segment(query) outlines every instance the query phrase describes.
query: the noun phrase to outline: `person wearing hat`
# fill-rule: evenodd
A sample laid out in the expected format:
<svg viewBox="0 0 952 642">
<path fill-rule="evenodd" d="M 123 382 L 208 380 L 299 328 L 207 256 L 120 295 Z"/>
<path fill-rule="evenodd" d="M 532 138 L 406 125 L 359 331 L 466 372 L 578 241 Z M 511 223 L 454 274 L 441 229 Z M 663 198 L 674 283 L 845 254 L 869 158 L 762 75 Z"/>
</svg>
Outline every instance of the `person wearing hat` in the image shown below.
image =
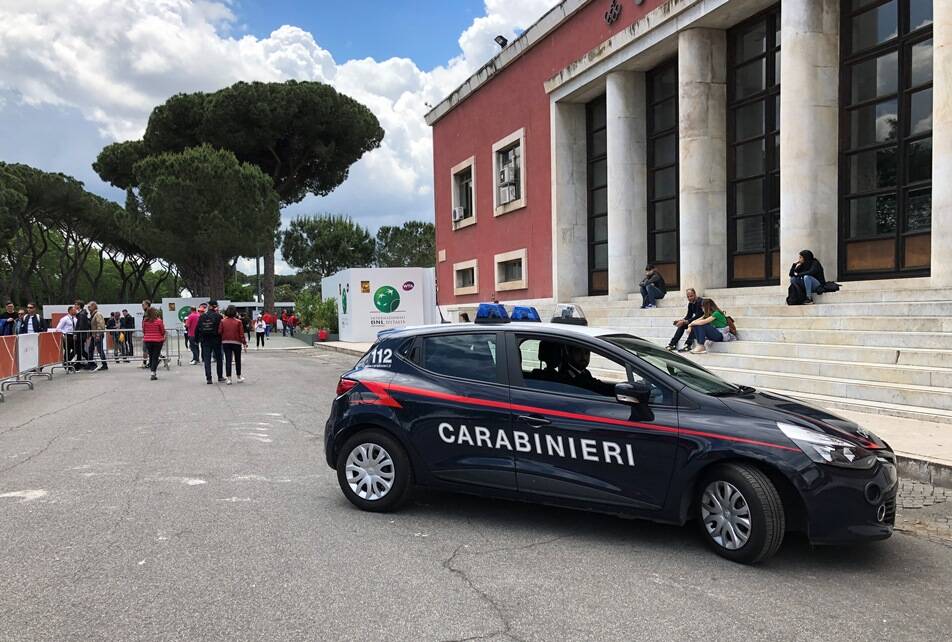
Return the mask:
<svg viewBox="0 0 952 642">
<path fill-rule="evenodd" d="M 643 300 L 641 309 L 656 307 L 656 301 L 663 298 L 666 293 L 664 278 L 652 263 L 645 266 L 645 277 L 640 284 L 640 290 Z"/>
<path fill-rule="evenodd" d="M 223 367 L 223 350 L 219 327 L 222 321 L 222 316 L 218 310 L 218 301 L 213 299 L 208 302 L 208 309 L 199 318 L 196 330 L 196 337 L 200 343 L 207 385 L 212 384 L 211 363 L 213 357 L 216 362 L 217 379 L 219 383 L 225 382 Z"/>
</svg>

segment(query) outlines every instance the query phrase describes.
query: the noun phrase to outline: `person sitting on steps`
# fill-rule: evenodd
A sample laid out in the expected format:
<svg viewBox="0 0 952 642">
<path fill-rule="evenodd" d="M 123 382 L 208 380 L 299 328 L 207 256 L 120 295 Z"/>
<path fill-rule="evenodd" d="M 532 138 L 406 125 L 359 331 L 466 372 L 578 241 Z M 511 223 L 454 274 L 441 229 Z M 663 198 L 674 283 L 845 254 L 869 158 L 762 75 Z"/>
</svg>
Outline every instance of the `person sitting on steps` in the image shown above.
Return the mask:
<svg viewBox="0 0 952 642">
<path fill-rule="evenodd" d="M 807 295 L 802 304 L 814 304 L 813 298 L 814 294 L 821 294 L 822 286 L 826 281 L 822 265 L 810 250 L 804 250 L 799 253 L 797 262 L 792 265 L 789 273 L 791 285 L 802 285 Z"/>
<path fill-rule="evenodd" d="M 667 348 L 670 352 L 678 349 L 678 343 L 691 322 L 702 317 L 703 313 L 702 307 L 704 300 L 698 296 L 694 288 L 688 288 L 685 292 L 688 303 L 687 311 L 684 317 L 673 322 L 677 329 Z M 684 352 L 690 351 L 694 343 L 694 337 L 693 332 L 689 332 L 684 347 L 679 351 Z"/>
<path fill-rule="evenodd" d="M 640 283 L 640 290 L 643 300 L 641 309 L 656 307 L 656 301 L 663 298 L 666 293 L 664 278 L 652 263 L 645 266 L 645 277 Z"/>
</svg>

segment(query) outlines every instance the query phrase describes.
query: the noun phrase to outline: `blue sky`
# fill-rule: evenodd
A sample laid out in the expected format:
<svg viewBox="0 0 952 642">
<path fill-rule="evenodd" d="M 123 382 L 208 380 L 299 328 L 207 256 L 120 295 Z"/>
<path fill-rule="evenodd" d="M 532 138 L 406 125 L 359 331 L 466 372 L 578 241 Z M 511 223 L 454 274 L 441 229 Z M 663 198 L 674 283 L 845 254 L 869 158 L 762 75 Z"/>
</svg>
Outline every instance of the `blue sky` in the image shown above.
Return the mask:
<svg viewBox="0 0 952 642">
<path fill-rule="evenodd" d="M 236 0 L 233 9 L 240 24 L 247 26 L 247 31 L 263 38 L 283 24 L 292 24 L 311 32 L 319 43 L 331 52 L 338 61 L 357 58 L 371 57 L 380 60 L 396 56 L 412 58 L 421 69 L 427 70 L 442 64 L 460 53 L 457 41 L 461 32 L 484 13 L 483 0 L 417 0 L 406 2 L 371 0 L 337 2 L 326 0 L 307 1 L 297 0 Z"/>
<path fill-rule="evenodd" d="M 367 154 L 352 167 L 349 179 L 326 197 L 311 196 L 281 212 L 284 223 L 297 216 L 330 213 L 348 215 L 371 230 L 409 220 L 434 221 L 431 129 L 423 122 L 427 103 L 435 105 L 499 50 L 493 39 L 499 33 L 511 39 L 538 18 L 558 0 L 445 0 L 337 2 L 325 0 L 50 0 L 0 0 L 0 127 L 0 162 L 22 163 L 74 176 L 94 192 L 122 203 L 124 194 L 100 180 L 91 167 L 100 150 L 111 142 L 141 138 L 151 110 L 177 92 L 214 91 L 240 81 L 279 82 L 290 78 L 326 82 L 371 108 L 387 133 L 381 147 Z"/>
</svg>

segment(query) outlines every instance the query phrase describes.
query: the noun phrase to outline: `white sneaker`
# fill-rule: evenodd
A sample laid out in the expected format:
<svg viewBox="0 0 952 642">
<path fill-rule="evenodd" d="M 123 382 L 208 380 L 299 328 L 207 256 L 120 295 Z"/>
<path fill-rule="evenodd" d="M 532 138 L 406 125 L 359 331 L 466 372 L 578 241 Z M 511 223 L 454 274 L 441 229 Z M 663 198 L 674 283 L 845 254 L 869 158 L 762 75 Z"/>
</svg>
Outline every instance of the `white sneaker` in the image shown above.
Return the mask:
<svg viewBox="0 0 952 642">
<path fill-rule="evenodd" d="M 197 365 L 198 362 L 195 360 L 191 360 L 189 363 L 189 365 Z"/>
<path fill-rule="evenodd" d="M 699 345 L 697 346 L 691 350 L 691 354 L 703 354 L 707 352 L 706 348 L 703 346 Z"/>
<path fill-rule="evenodd" d="M 231 378 L 227 378 L 225 383 L 227 384 L 225 385 L 232 385 L 232 380 Z"/>
<path fill-rule="evenodd" d="M 240 383 L 241 383 L 245 382 L 245 378 L 238 376 L 237 378 L 237 382 Z"/>
</svg>

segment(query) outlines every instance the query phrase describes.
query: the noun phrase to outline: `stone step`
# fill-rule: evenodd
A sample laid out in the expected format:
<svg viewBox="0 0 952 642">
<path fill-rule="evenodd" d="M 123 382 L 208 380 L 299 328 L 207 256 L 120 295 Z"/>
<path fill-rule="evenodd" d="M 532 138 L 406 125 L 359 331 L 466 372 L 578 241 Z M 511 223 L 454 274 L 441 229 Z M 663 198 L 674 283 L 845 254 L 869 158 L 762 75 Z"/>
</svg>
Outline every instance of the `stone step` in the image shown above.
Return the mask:
<svg viewBox="0 0 952 642">
<path fill-rule="evenodd" d="M 788 306 L 782 303 L 770 305 L 753 305 L 739 304 L 723 307 L 727 313 L 735 317 L 765 316 L 770 317 L 901 317 L 952 317 L 952 301 L 946 302 L 904 302 L 854 303 L 806 306 Z M 682 300 L 678 306 L 665 307 L 652 309 L 641 309 L 636 305 L 623 302 L 607 302 L 597 305 L 582 306 L 591 324 L 618 317 L 660 317 L 673 319 L 683 316 L 686 309 L 686 301 Z"/>
<path fill-rule="evenodd" d="M 773 390 L 764 388 L 769 391 L 799 399 L 805 402 L 827 408 L 835 414 L 837 410 L 847 410 L 864 413 L 904 418 L 937 423 L 952 424 L 952 411 L 948 411 L 934 408 L 904 404 L 895 404 L 853 399 L 847 399 L 826 395 L 802 393 L 792 393 L 781 390 Z"/>
<path fill-rule="evenodd" d="M 842 346 L 935 349 L 940 350 L 952 350 L 952 333 L 934 332 L 892 332 L 855 330 L 847 332 L 834 330 L 747 328 L 742 326 L 738 328 L 740 341 L 796 343 Z M 668 341 L 673 333 L 673 327 L 647 325 L 640 321 L 636 323 L 612 323 L 610 327 L 645 338 L 660 338 Z"/>
<path fill-rule="evenodd" d="M 910 317 L 906 318 L 884 317 L 776 317 L 753 315 L 749 316 L 733 315 L 738 329 L 817 330 L 901 332 L 952 332 L 952 317 Z M 617 317 L 605 320 L 609 325 L 622 327 L 631 326 L 659 327 L 674 328 L 673 320 L 667 317 L 651 316 L 647 317 Z"/>
<path fill-rule="evenodd" d="M 952 388 L 952 368 L 938 368 L 923 366 L 912 366 L 864 362 L 852 362 L 848 366 L 841 361 L 822 359 L 812 359 L 740 354 L 710 351 L 702 355 L 684 354 L 689 358 L 697 360 L 703 367 L 748 370 L 757 370 L 813 377 L 838 377 L 848 372 L 850 377 L 864 381 L 891 384 L 929 386 Z"/>
<path fill-rule="evenodd" d="M 952 365 L 952 350 L 908 349 L 864 346 L 866 347 L 821 344 L 745 341 L 736 341 L 724 343 L 714 343 L 708 348 L 711 353 L 720 353 L 835 361 L 846 364 L 859 363 L 875 363 L 879 364 L 943 368 Z M 648 337 L 644 338 L 660 345 L 666 345 L 671 335 Z"/>
<path fill-rule="evenodd" d="M 952 388 L 929 386 L 906 385 L 866 381 L 859 379 L 839 377 L 807 376 L 758 370 L 752 370 L 712 366 L 707 368 L 730 382 L 761 388 L 785 391 L 789 394 L 803 393 L 820 395 L 851 400 L 856 399 L 881 403 L 909 405 L 948 411 L 952 412 Z"/>
</svg>

